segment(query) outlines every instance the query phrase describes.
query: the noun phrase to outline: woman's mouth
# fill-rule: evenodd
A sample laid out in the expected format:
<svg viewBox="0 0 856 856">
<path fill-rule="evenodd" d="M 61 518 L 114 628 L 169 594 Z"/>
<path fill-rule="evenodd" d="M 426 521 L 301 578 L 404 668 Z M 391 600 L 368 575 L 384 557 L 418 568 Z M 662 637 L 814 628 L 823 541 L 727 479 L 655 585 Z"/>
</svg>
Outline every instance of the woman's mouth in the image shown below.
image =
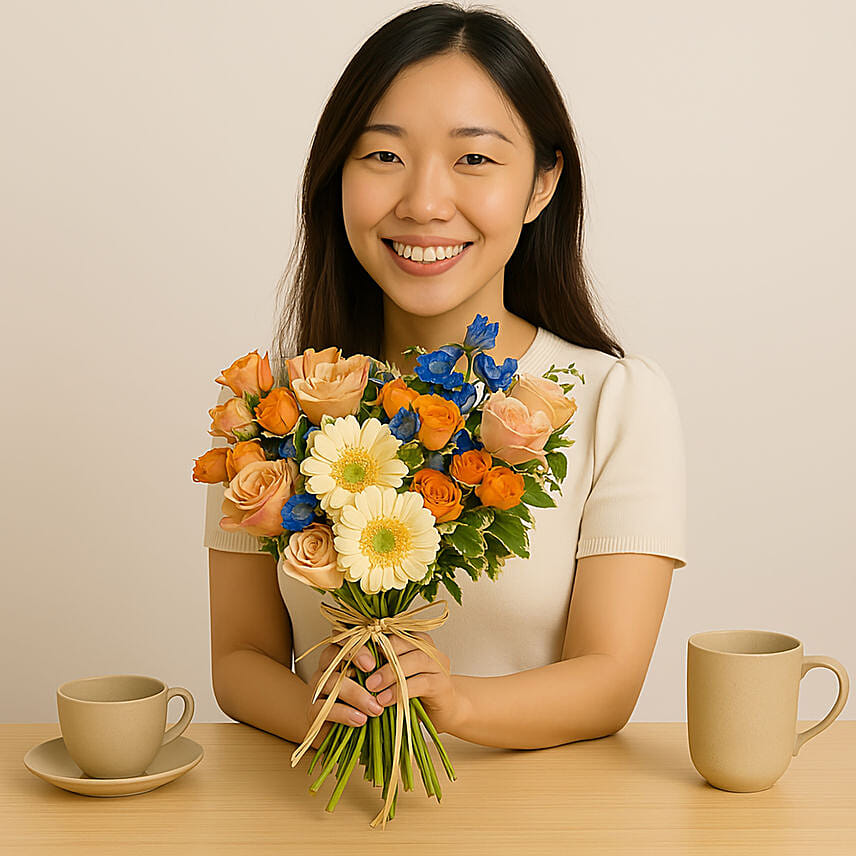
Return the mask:
<svg viewBox="0 0 856 856">
<path fill-rule="evenodd" d="M 459 260 L 467 254 L 473 242 L 467 242 L 459 253 L 451 258 L 432 261 L 415 261 L 399 255 L 396 251 L 391 240 L 382 237 L 381 241 L 385 244 L 397 265 L 406 272 L 418 276 L 427 276 L 436 275 L 446 271 L 456 264 Z"/>
</svg>

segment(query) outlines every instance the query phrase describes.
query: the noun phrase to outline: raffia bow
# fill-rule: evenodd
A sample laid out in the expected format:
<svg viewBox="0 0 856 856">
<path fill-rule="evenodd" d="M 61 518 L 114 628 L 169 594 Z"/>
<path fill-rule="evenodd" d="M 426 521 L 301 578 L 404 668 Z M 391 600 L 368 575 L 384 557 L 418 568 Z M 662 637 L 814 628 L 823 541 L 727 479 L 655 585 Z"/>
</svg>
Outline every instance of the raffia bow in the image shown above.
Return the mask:
<svg viewBox="0 0 856 856">
<path fill-rule="evenodd" d="M 291 757 L 291 768 L 296 766 L 318 733 L 337 698 L 341 686 L 358 650 L 371 638 L 380 646 L 392 666 L 399 691 L 396 703 L 396 725 L 391 778 L 383 808 L 371 822 L 373 828 L 380 821 L 384 829 L 398 782 L 402 732 L 405 721 L 409 754 L 413 756 L 409 698 L 405 676 L 396 653 L 387 634 L 392 633 L 411 642 L 438 662 L 445 673 L 449 672 L 437 655 L 437 648 L 413 634 L 418 631 L 426 632 L 442 625 L 449 616 L 446 600 L 438 600 L 389 617 L 375 618 L 364 615 L 345 602 L 333 604 L 319 602 L 320 613 L 333 625 L 333 633 L 297 657 L 295 662 L 325 643 L 343 643 L 339 651 L 318 680 L 311 703 L 315 702 L 330 676 L 341 662 L 346 661 L 336 682 L 310 727 L 302 743 L 294 751 Z M 414 615 L 437 604 L 444 606 L 442 614 L 432 618 L 414 619 Z"/>
</svg>

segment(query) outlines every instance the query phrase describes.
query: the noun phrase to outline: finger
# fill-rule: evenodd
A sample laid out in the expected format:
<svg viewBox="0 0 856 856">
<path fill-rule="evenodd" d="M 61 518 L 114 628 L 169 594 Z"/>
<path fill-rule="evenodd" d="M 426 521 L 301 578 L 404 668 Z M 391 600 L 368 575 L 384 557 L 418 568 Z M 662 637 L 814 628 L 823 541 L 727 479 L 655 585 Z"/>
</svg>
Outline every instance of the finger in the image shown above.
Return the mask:
<svg viewBox="0 0 856 856">
<path fill-rule="evenodd" d="M 356 681 L 346 677 L 340 685 L 334 705 L 339 704 L 358 710 L 368 716 L 378 716 L 382 711 L 372 693 L 369 692 Z M 319 710 L 323 700 L 331 694 L 339 678 L 340 672 L 334 671 L 328 678 L 319 694 L 318 698 L 314 704 L 319 706 L 315 710 Z M 322 675 L 319 670 L 314 676 L 313 688 Z"/>
<path fill-rule="evenodd" d="M 441 668 L 434 659 L 424 652 L 418 649 L 413 649 L 398 656 L 399 663 L 405 677 L 422 673 L 438 672 Z M 366 688 L 373 693 L 377 693 L 396 683 L 395 672 L 391 663 L 387 663 L 369 677 L 366 682 Z"/>
<path fill-rule="evenodd" d="M 363 645 L 357 650 L 354 662 L 364 671 L 369 671 L 375 668 L 374 658 L 367 646 Z M 339 653 L 342 649 L 342 645 L 338 643 L 331 643 L 324 648 L 319 658 L 319 665 L 322 671 L 326 668 Z"/>
<path fill-rule="evenodd" d="M 419 674 L 406 679 L 406 685 L 409 699 L 420 696 L 431 695 L 434 690 L 434 675 L 428 674 Z M 400 696 L 400 687 L 396 685 L 386 691 L 389 695 L 388 699 L 381 700 L 380 704 L 385 708 L 396 704 L 397 700 Z"/>
</svg>

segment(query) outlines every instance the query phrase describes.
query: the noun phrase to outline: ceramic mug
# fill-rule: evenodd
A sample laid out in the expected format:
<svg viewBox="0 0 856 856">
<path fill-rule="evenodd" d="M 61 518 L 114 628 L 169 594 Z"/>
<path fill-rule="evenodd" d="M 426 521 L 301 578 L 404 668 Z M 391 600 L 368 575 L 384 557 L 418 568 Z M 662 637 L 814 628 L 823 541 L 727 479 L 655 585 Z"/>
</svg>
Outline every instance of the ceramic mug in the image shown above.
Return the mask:
<svg viewBox="0 0 856 856">
<path fill-rule="evenodd" d="M 85 774 L 93 778 L 122 778 L 142 775 L 162 746 L 179 737 L 189 725 L 194 713 L 194 700 L 189 691 L 181 687 L 169 687 L 159 679 L 142 675 L 118 674 L 75 679 L 62 684 L 57 691 L 57 704 L 60 728 L 69 755 Z M 179 721 L 165 731 L 168 702 L 175 695 L 184 699 L 184 711 Z"/>
<path fill-rule="evenodd" d="M 790 635 L 764 630 L 720 630 L 694 634 L 688 639 L 687 662 L 687 717 L 689 749 L 693 765 L 710 784 L 719 789 L 737 792 L 753 792 L 768 789 L 780 778 L 805 742 L 827 728 L 843 709 L 849 693 L 849 677 L 843 665 L 829 656 L 804 656 L 802 641 Z M 836 674 L 839 683 L 837 699 L 828 714 L 813 726 L 802 732 L 796 730 L 800 682 L 809 670 L 818 667 L 828 668 Z"/>
</svg>

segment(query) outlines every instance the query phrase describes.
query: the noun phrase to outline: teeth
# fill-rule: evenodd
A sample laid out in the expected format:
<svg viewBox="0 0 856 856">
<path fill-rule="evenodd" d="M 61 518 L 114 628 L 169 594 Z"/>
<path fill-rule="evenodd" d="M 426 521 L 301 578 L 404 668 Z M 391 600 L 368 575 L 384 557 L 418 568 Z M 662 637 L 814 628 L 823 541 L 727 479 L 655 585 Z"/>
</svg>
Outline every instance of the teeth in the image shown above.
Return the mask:
<svg viewBox="0 0 856 856">
<path fill-rule="evenodd" d="M 425 263 L 429 263 L 439 260 L 450 258 L 460 253 L 464 247 L 464 244 L 445 247 L 425 247 L 408 245 L 397 242 L 392 242 L 394 250 L 402 257 Z"/>
</svg>

